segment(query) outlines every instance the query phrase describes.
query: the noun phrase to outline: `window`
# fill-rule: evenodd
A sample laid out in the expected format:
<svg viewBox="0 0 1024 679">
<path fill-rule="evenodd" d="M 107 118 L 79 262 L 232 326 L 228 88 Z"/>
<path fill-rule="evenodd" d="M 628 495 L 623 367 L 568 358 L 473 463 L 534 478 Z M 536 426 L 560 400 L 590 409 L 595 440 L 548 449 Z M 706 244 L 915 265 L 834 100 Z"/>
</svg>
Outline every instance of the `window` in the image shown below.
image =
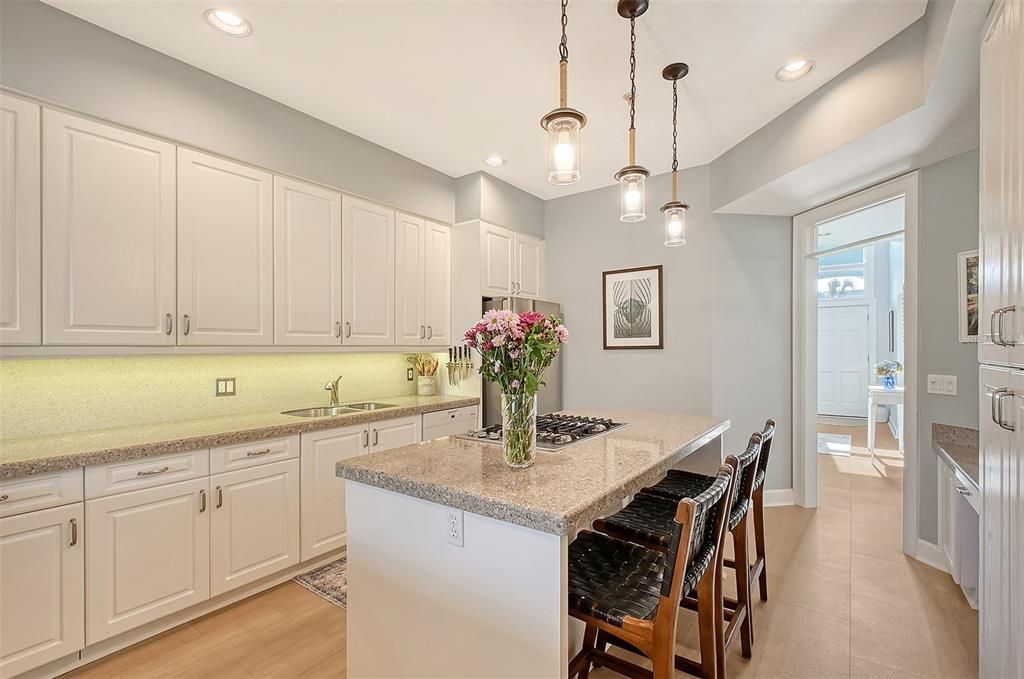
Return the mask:
<svg viewBox="0 0 1024 679">
<path fill-rule="evenodd" d="M 869 253 L 867 248 L 850 250 L 825 256 L 819 259 L 817 283 L 818 300 L 839 300 L 867 297 L 867 276 Z"/>
<path fill-rule="evenodd" d="M 822 252 L 832 250 L 843 246 L 899 233 L 904 229 L 905 198 L 902 196 L 829 220 L 817 223 L 814 229 L 814 252 Z"/>
</svg>

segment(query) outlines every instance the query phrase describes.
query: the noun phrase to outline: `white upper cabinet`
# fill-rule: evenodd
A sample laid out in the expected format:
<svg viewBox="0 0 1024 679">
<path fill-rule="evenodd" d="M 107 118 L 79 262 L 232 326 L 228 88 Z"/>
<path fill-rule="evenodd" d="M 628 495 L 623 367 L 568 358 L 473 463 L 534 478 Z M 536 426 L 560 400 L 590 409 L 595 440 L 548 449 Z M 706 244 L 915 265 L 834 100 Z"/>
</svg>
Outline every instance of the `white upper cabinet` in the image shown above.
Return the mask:
<svg viewBox="0 0 1024 679">
<path fill-rule="evenodd" d="M 342 259 L 343 263 L 343 345 L 395 345 L 395 212 L 387 207 L 345 195 L 342 202 L 343 218 Z"/>
<path fill-rule="evenodd" d="M 38 345 L 41 341 L 40 201 L 40 108 L 36 104 L 5 94 L 0 94 L 0 345 Z"/>
<path fill-rule="evenodd" d="M 270 345 L 273 341 L 273 214 L 272 175 L 261 170 L 186 149 L 178 149 L 178 308 L 179 312 L 178 343 L 184 345 Z"/>
<path fill-rule="evenodd" d="M 480 268 L 482 294 L 486 296 L 507 296 L 513 294 L 514 266 L 515 249 L 514 244 L 515 234 L 508 230 L 482 222 L 481 227 L 481 255 Z"/>
<path fill-rule="evenodd" d="M 452 236 L 450 226 L 427 222 L 424 234 L 424 279 L 423 292 L 425 321 L 427 326 L 426 345 L 445 346 L 452 344 L 451 317 L 451 246 Z"/>
<path fill-rule="evenodd" d="M 424 253 L 426 224 L 422 218 L 396 213 L 396 323 L 397 343 L 403 345 L 419 345 L 426 341 L 427 334 L 424 304 Z"/>
<path fill-rule="evenodd" d="M 171 326 L 175 309 L 175 146 L 155 139 L 48 109 L 43 111 L 43 340 L 45 344 L 116 345 L 173 345 L 174 338 Z"/>
<path fill-rule="evenodd" d="M 544 291 L 544 270 L 545 266 L 544 255 L 544 241 L 526 235 L 516 234 L 515 239 L 515 278 L 513 282 L 514 293 L 516 296 L 540 299 Z"/>
<path fill-rule="evenodd" d="M 274 340 L 277 345 L 339 346 L 341 342 L 342 321 L 341 280 L 341 194 L 296 180 L 274 176 L 274 323 L 275 327 Z"/>
</svg>

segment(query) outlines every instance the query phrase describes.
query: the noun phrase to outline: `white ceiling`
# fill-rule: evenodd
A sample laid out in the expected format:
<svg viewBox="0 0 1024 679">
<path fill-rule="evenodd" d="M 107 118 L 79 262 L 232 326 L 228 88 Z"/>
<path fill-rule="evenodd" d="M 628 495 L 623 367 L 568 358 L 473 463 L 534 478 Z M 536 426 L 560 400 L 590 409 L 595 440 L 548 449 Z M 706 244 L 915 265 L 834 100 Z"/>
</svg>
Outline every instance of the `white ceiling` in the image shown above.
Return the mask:
<svg viewBox="0 0 1024 679">
<path fill-rule="evenodd" d="M 558 0 L 535 1 L 489 0 L 322 1 L 244 0 L 44 0 L 48 4 L 302 111 L 455 177 L 483 169 L 544 199 L 610 185 L 614 172 L 626 163 L 628 22 L 617 15 L 613 0 L 569 3 L 569 104 L 588 115 L 582 143 L 583 180 L 568 188 L 547 184 L 541 115 L 557 105 L 557 44 L 559 36 Z M 671 88 L 659 75 L 664 64 L 684 60 L 692 68 L 680 91 L 680 164 L 684 167 L 708 163 L 919 18 L 927 0 L 791 0 L 778 2 L 719 0 L 711 2 L 652 0 L 650 11 L 638 21 L 638 161 L 656 174 L 670 169 Z M 239 12 L 253 23 L 254 33 L 244 40 L 225 36 L 206 25 L 202 12 L 213 6 Z M 800 82 L 782 83 L 773 78 L 776 68 L 795 57 L 813 57 L 818 67 Z M 482 158 L 496 152 L 509 160 L 505 168 L 484 168 Z"/>
</svg>

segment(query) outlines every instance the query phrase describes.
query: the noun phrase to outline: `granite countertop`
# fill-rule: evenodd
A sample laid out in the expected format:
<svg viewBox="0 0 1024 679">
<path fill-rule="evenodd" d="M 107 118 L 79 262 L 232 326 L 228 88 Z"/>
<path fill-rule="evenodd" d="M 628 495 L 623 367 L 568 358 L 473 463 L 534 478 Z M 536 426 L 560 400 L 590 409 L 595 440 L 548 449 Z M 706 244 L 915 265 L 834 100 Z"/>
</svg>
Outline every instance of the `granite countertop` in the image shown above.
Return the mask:
<svg viewBox="0 0 1024 679">
<path fill-rule="evenodd" d="M 959 469 L 967 476 L 980 488 L 979 430 L 936 423 L 932 423 L 932 446 L 934 451 L 948 463 Z"/>
<path fill-rule="evenodd" d="M 336 466 L 339 477 L 549 533 L 568 536 L 621 504 L 623 498 L 657 481 L 681 459 L 729 429 L 730 421 L 723 418 L 634 412 L 589 410 L 577 414 L 609 418 L 628 424 L 605 435 L 589 439 L 557 452 L 538 451 L 535 463 L 528 469 L 514 470 L 504 465 L 501 445 L 451 437 L 342 461 Z"/>
<path fill-rule="evenodd" d="M 57 471 L 90 465 L 247 442 L 262 439 L 385 420 L 435 411 L 477 405 L 479 398 L 437 395 L 385 397 L 373 400 L 396 405 L 392 408 L 320 418 L 308 418 L 285 415 L 276 412 L 227 416 L 109 429 L 0 441 L 0 479 L 20 477 L 36 473 Z"/>
</svg>

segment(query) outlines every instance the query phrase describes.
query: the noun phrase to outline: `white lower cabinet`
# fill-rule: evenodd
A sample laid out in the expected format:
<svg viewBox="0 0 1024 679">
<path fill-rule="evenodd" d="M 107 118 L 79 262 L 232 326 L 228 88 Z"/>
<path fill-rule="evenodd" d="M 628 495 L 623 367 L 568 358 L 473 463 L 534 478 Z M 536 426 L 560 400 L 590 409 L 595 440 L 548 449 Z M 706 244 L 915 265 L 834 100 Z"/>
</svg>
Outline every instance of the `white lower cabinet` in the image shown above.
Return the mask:
<svg viewBox="0 0 1024 679">
<path fill-rule="evenodd" d="M 6 679 L 82 649 L 85 645 L 84 606 L 85 598 L 83 512 L 82 502 L 0 519 L 0 655 L 0 677 Z"/>
<path fill-rule="evenodd" d="M 213 505 L 211 516 L 211 559 L 210 563 L 211 593 L 215 596 L 272 574 L 299 562 L 299 460 L 291 460 L 210 476 Z"/>
<path fill-rule="evenodd" d="M 410 416 L 412 417 L 397 418 L 369 424 L 370 433 L 369 452 L 379 452 L 422 442 L 422 416 Z"/>
<path fill-rule="evenodd" d="M 336 464 L 343 460 L 369 453 L 369 425 L 359 425 L 301 434 L 301 558 L 305 561 L 346 545 L 346 510 L 345 481 L 336 475 Z"/>
<path fill-rule="evenodd" d="M 92 644 L 206 600 L 210 594 L 210 499 L 208 495 L 209 477 L 196 479 L 90 500 L 85 503 L 87 552 L 87 641 Z"/>
</svg>

